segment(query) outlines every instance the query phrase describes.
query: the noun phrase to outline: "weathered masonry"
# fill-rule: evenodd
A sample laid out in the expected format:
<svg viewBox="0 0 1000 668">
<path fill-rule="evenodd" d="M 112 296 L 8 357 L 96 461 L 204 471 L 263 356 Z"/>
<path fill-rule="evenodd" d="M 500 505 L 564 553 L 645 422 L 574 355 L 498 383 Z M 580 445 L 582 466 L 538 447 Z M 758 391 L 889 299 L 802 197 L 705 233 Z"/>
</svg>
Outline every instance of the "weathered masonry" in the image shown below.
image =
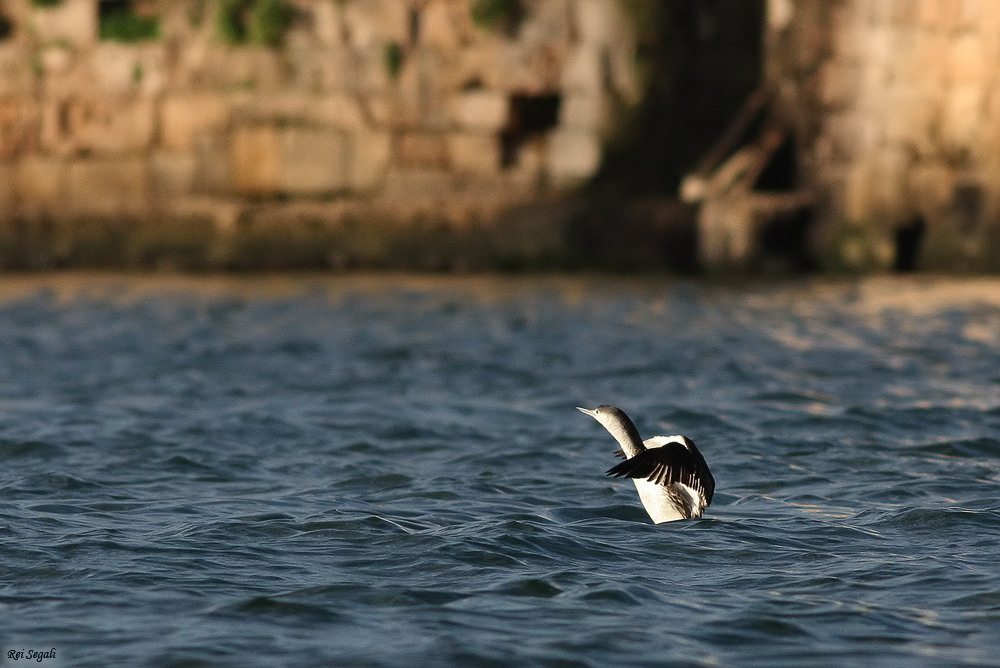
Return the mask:
<svg viewBox="0 0 1000 668">
<path fill-rule="evenodd" d="M 897 269 L 1000 270 L 1000 3 L 989 0 L 767 0 L 762 94 L 769 97 L 768 119 L 753 140 L 688 183 L 691 198 L 701 198 L 701 251 L 706 264 L 751 264 L 766 245 L 769 225 L 802 222 L 784 231 L 800 237 L 821 264 L 848 269 Z M 783 144 L 793 147 L 795 177 L 776 191 L 754 183 L 754 178 Z"/>
<path fill-rule="evenodd" d="M 306 219 L 327 231 L 371 220 L 467 226 L 490 220 L 497 212 L 579 184 L 595 173 L 614 109 L 635 103 L 640 93 L 634 70 L 633 24 L 619 0 L 119 0 L 0 0 L 0 217 L 21 230 L 130 221 L 192 226 L 193 234 L 210 236 Z"/>
<path fill-rule="evenodd" d="M 1000 0 L 0 0 L 0 267 L 112 262 L 143 265 L 164 257 L 189 266 L 253 266 L 265 255 L 272 264 L 346 266 L 392 263 L 443 267 L 478 244 L 496 256 L 555 256 L 576 245 L 608 250 L 619 266 L 661 266 L 695 254 L 706 268 L 1000 269 Z M 569 203 L 562 197 L 600 171 L 630 182 L 609 188 L 607 200 Z M 674 200 L 683 173 L 682 198 L 697 203 L 697 223 L 676 224 L 691 213 Z M 632 135 L 631 149 L 608 158 L 609 138 Z M 741 110 L 736 101 L 757 87 Z"/>
</svg>

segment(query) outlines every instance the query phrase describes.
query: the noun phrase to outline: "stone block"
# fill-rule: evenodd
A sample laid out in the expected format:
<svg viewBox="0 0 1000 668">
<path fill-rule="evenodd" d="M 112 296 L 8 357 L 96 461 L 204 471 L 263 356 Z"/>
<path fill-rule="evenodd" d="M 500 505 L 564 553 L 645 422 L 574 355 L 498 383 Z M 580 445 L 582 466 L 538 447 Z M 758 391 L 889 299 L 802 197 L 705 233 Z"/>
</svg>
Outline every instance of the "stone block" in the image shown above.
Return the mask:
<svg viewBox="0 0 1000 668">
<path fill-rule="evenodd" d="M 501 150 L 499 138 L 495 133 L 460 132 L 448 135 L 448 148 L 451 166 L 458 172 L 483 176 L 495 176 L 501 169 Z"/>
<path fill-rule="evenodd" d="M 77 152 L 81 143 L 79 135 L 82 122 L 81 115 L 81 104 L 70 99 L 61 99 L 51 96 L 48 100 L 42 103 L 39 113 L 39 146 L 48 153 L 65 154 Z"/>
<path fill-rule="evenodd" d="M 937 30 L 941 29 L 944 24 L 948 7 L 946 2 L 939 0 L 919 0 L 916 17 L 917 24 L 926 29 Z"/>
<path fill-rule="evenodd" d="M 576 3 L 572 0 L 548 0 L 544 2 L 534 2 L 519 27 L 517 39 L 526 43 L 536 45 L 544 44 L 551 48 L 558 48 L 582 36 L 577 29 L 578 21 L 574 11 Z M 614 38 L 607 33 L 615 29 L 615 23 L 603 25 L 603 36 L 598 38 L 604 42 L 609 41 Z M 613 14 L 615 2 L 604 3 L 609 14 Z"/>
<path fill-rule="evenodd" d="M 321 0 L 313 4 L 312 12 L 314 33 L 319 41 L 326 46 L 334 46 L 342 44 L 345 36 L 345 25 L 342 4 L 337 0 Z"/>
<path fill-rule="evenodd" d="M 505 175 L 514 183 L 521 188 L 534 189 L 546 181 L 548 172 L 549 154 L 548 138 L 537 138 L 522 145 L 516 154 L 516 162 L 506 168 Z"/>
<path fill-rule="evenodd" d="M 388 131 L 360 130 L 352 134 L 350 161 L 350 187 L 356 191 L 368 191 L 380 186 L 384 181 L 389 168 L 392 155 L 392 137 Z"/>
<path fill-rule="evenodd" d="M 710 200 L 699 206 L 698 219 L 698 257 L 701 265 L 711 269 L 723 269 L 746 266 L 753 258 L 755 252 L 753 214 L 749 198 L 745 197 L 728 197 Z"/>
<path fill-rule="evenodd" d="M 928 87 L 939 89 L 944 86 L 948 76 L 949 60 L 947 56 L 949 49 L 949 39 L 944 35 L 936 32 L 920 31 L 914 40 L 912 50 L 900 58 L 898 68 L 899 78 L 908 84 L 919 83 Z"/>
<path fill-rule="evenodd" d="M 585 45 L 592 46 L 603 46 L 614 39 L 613 30 L 627 20 L 621 13 L 617 3 L 606 0 L 575 0 L 575 26 L 579 41 Z"/>
<path fill-rule="evenodd" d="M 468 89 L 478 86 L 484 89 L 500 89 L 503 76 L 498 55 L 500 37 L 492 34 L 477 33 L 478 36 L 476 40 L 464 46 L 453 63 L 455 80 L 458 86 Z"/>
<path fill-rule="evenodd" d="M 876 27 L 888 26 L 891 22 L 891 3 L 881 2 L 863 2 L 858 4 L 863 19 L 869 26 Z"/>
<path fill-rule="evenodd" d="M 197 54 L 197 61 L 186 63 L 185 67 L 190 70 L 184 75 L 195 83 L 206 88 L 260 93 L 282 90 L 286 80 L 284 56 L 279 50 L 257 46 L 251 46 L 235 48 L 216 46 L 203 49 L 195 45 L 191 54 Z M 194 55 L 185 54 L 181 57 L 194 59 Z"/>
<path fill-rule="evenodd" d="M 880 25 L 867 28 L 864 38 L 867 48 L 863 56 L 868 63 L 883 65 L 889 63 L 895 59 L 896 55 L 894 51 L 896 29 L 889 25 Z"/>
<path fill-rule="evenodd" d="M 636 104 L 642 95 L 635 67 L 636 39 L 631 18 L 624 13 L 621 3 L 602 0 L 575 0 L 577 49 L 596 51 L 596 60 L 594 53 L 583 56 L 572 66 L 584 68 L 582 75 L 592 91 L 596 90 L 595 85 L 614 89 L 630 104 Z"/>
<path fill-rule="evenodd" d="M 816 158 L 823 164 L 852 162 L 859 158 L 861 152 L 858 145 L 860 123 L 853 114 L 828 114 L 816 146 Z"/>
<path fill-rule="evenodd" d="M 908 172 L 908 189 L 914 200 L 915 210 L 925 213 L 930 213 L 938 211 L 947 206 L 950 201 L 954 185 L 954 171 L 944 164 L 936 161 L 923 163 L 915 166 Z"/>
<path fill-rule="evenodd" d="M 27 100 L 14 98 L 0 99 L 0 159 L 15 157 L 33 149 L 36 142 L 35 131 L 35 123 L 37 116 L 33 103 Z"/>
<path fill-rule="evenodd" d="M 603 48 L 591 45 L 581 44 L 569 51 L 562 73 L 561 82 L 561 87 L 564 92 L 596 97 L 604 94 L 607 76 L 604 53 Z"/>
<path fill-rule="evenodd" d="M 264 196 L 276 194 L 279 190 L 282 157 L 276 128 L 270 125 L 239 126 L 233 131 L 230 147 L 230 158 L 232 185 L 235 191 L 244 194 Z"/>
<path fill-rule="evenodd" d="M 410 12 L 411 4 L 397 0 L 345 0 L 342 4 L 342 17 L 349 44 L 356 49 L 368 49 L 374 47 L 384 48 L 384 43 L 393 42 L 401 45 L 408 43 L 410 30 Z"/>
<path fill-rule="evenodd" d="M 70 47 L 62 43 L 54 43 L 40 47 L 37 62 L 48 84 L 52 85 L 53 79 L 57 82 L 61 77 L 70 76 L 77 60 L 77 53 Z"/>
<path fill-rule="evenodd" d="M 883 63 L 866 62 L 859 69 L 859 91 L 857 100 L 854 106 L 857 110 L 874 118 L 878 118 L 883 114 L 888 102 L 888 93 L 890 89 L 891 75 Z"/>
<path fill-rule="evenodd" d="M 603 133 L 608 126 L 610 119 L 610 112 L 607 100 L 604 96 L 595 97 L 578 94 L 568 95 L 562 99 L 560 109 L 560 126 L 565 128 Z"/>
<path fill-rule="evenodd" d="M 120 159 L 87 159 L 71 161 L 67 166 L 66 189 L 66 203 L 76 214 L 135 215 L 148 209 L 149 195 L 149 173 L 146 160 L 142 158 Z"/>
<path fill-rule="evenodd" d="M 351 53 L 347 66 L 351 69 L 351 80 L 345 83 L 345 87 L 348 92 L 357 93 L 368 95 L 384 93 L 392 89 L 394 83 L 389 70 L 387 59 L 387 45 L 379 43 L 363 49 L 358 49 Z"/>
<path fill-rule="evenodd" d="M 174 153 L 162 151 L 156 151 L 151 154 L 149 164 L 151 193 L 154 197 L 166 199 L 193 194 L 194 189 L 197 165 L 194 153 Z"/>
<path fill-rule="evenodd" d="M 278 177 L 278 190 L 283 193 L 312 196 L 328 194 L 346 189 L 349 185 L 349 148 L 346 135 L 341 131 L 324 128 L 302 127 L 281 128 L 278 134 L 280 165 Z"/>
<path fill-rule="evenodd" d="M 846 63 L 831 58 L 823 64 L 819 71 L 819 98 L 821 103 L 828 107 L 840 107 L 851 104 L 857 97 L 861 86 L 860 79 L 860 68 L 852 63 Z"/>
<path fill-rule="evenodd" d="M 601 163 L 602 149 L 597 132 L 592 132 L 566 129 L 552 132 L 549 139 L 548 174 L 557 186 L 571 186 L 579 184 L 593 176 Z"/>
<path fill-rule="evenodd" d="M 496 70 L 497 74 L 496 87 L 505 92 L 515 92 L 525 94 L 537 94 L 561 87 L 559 78 L 563 76 L 563 62 L 556 63 L 544 50 L 533 49 L 518 41 L 508 40 L 496 43 Z"/>
<path fill-rule="evenodd" d="M 437 201 L 454 194 L 455 184 L 455 175 L 447 170 L 437 169 L 402 167 L 394 166 L 385 174 L 385 186 L 382 192 L 382 196 L 390 200 L 408 202 L 431 200 Z"/>
<path fill-rule="evenodd" d="M 981 6 L 982 15 L 978 28 L 984 36 L 996 36 L 1000 31 L 1000 3 L 992 2 L 986 2 Z"/>
<path fill-rule="evenodd" d="M 50 95 L 41 110 L 40 143 L 45 150 L 61 154 L 90 152 L 110 154 L 144 150 L 150 144 L 155 127 L 154 118 L 154 102 L 150 99 L 121 99 L 116 96 L 61 99 Z"/>
<path fill-rule="evenodd" d="M 508 119 L 510 103 L 508 96 L 498 91 L 481 89 L 461 92 L 452 99 L 452 106 L 455 122 L 460 129 L 487 132 L 499 131 L 506 123 Z"/>
<path fill-rule="evenodd" d="M 874 176 L 874 169 L 869 161 L 859 161 L 851 164 L 848 168 L 843 186 L 843 213 L 847 220 L 853 222 L 859 222 L 866 221 L 872 214 L 873 188 L 877 187 L 873 180 Z"/>
<path fill-rule="evenodd" d="M 626 104 L 633 106 L 641 102 L 644 93 L 636 63 L 635 54 L 635 42 L 627 44 L 618 43 L 613 46 L 610 55 L 610 78 L 612 87 Z"/>
<path fill-rule="evenodd" d="M 308 53 L 298 54 L 294 66 L 299 89 L 315 93 L 338 93 L 355 90 L 357 86 L 357 78 L 354 68 L 355 54 L 344 44 L 314 48 Z"/>
<path fill-rule="evenodd" d="M 994 4 L 989 0 L 961 0 L 955 12 L 955 26 L 958 31 L 972 31 L 977 29 L 981 26 L 983 14 L 983 4 Z"/>
<path fill-rule="evenodd" d="M 1000 89 L 995 89 L 987 93 L 987 100 L 983 123 L 976 153 L 980 156 L 985 164 L 995 164 L 1000 158 Z"/>
<path fill-rule="evenodd" d="M 65 178 L 65 168 L 63 163 L 59 160 L 47 157 L 31 156 L 22 159 L 13 165 L 11 187 L 13 199 L 23 206 L 32 207 L 45 207 L 57 205 L 63 194 Z"/>
<path fill-rule="evenodd" d="M 98 34 L 97 3 L 92 0 L 64 0 L 60 4 L 47 7 L 34 7 L 31 13 L 31 30 L 38 43 L 68 43 L 75 47 L 86 47 L 96 42 Z"/>
<path fill-rule="evenodd" d="M 305 118 L 312 123 L 345 130 L 357 130 L 366 126 L 365 114 L 358 98 L 344 94 L 331 94 L 314 99 L 306 111 Z"/>
<path fill-rule="evenodd" d="M 845 214 L 849 220 L 859 222 L 887 221 L 896 220 L 912 212 L 907 190 L 907 173 L 910 167 L 908 153 L 902 149 L 886 149 L 876 154 L 867 156 L 851 166 L 845 187 Z"/>
<path fill-rule="evenodd" d="M 10 209 L 14 203 L 13 178 L 13 164 L 6 162 L 0 162 L 0 221 Z"/>
<path fill-rule="evenodd" d="M 397 108 L 405 121 L 412 125 L 443 129 L 452 123 L 452 111 L 450 105 L 452 93 L 458 86 L 454 79 L 454 72 L 448 59 L 436 50 L 421 49 L 414 52 L 405 61 L 401 70 L 395 80 L 394 90 L 397 100 Z"/>
<path fill-rule="evenodd" d="M 947 65 L 948 79 L 953 85 L 960 86 L 985 85 L 992 73 L 991 63 L 987 63 L 987 55 L 984 40 L 975 34 L 964 34 L 954 39 L 951 44 L 947 56 Z"/>
<path fill-rule="evenodd" d="M 832 30 L 830 37 L 831 50 L 837 59 L 854 63 L 861 59 L 867 46 L 867 37 L 870 26 L 864 19 L 863 13 L 855 3 L 845 4 L 838 3 L 829 5 L 829 16 L 825 24 L 830 26 Z"/>
<path fill-rule="evenodd" d="M 397 136 L 395 144 L 395 160 L 398 164 L 411 167 L 421 167 L 442 168 L 448 166 L 448 152 L 447 143 L 443 134 L 432 132 L 406 131 Z"/>
<path fill-rule="evenodd" d="M 457 52 L 463 44 L 471 39 L 472 31 L 471 21 L 467 3 L 454 0 L 429 0 L 423 5 L 419 15 L 419 43 L 450 52 Z"/>
<path fill-rule="evenodd" d="M 765 3 L 765 21 L 767 29 L 771 32 L 777 33 L 785 30 L 790 27 L 795 17 L 795 6 L 792 0 L 772 0 L 769 2 Z"/>
<path fill-rule="evenodd" d="M 235 123 L 246 124 L 277 124 L 302 123 L 315 99 L 313 95 L 304 92 L 284 90 L 280 92 L 264 94 L 253 92 L 232 93 L 228 98 L 231 114 Z"/>
<path fill-rule="evenodd" d="M 228 103 L 221 96 L 214 94 L 190 94 L 165 98 L 160 106 L 160 145 L 169 151 L 189 151 L 193 149 L 198 133 L 217 131 L 225 127 L 229 119 Z"/>
<path fill-rule="evenodd" d="M 965 10 L 963 6 L 963 0 L 934 0 L 940 5 L 938 17 L 939 21 L 934 28 L 945 33 L 952 33 L 959 29 L 962 22 Z"/>
<path fill-rule="evenodd" d="M 194 170 L 193 192 L 200 194 L 214 194 L 231 193 L 233 189 L 233 169 L 230 143 L 231 139 L 227 133 L 221 132 L 204 132 L 196 135 L 194 140 L 193 155 L 195 161 Z"/>
<path fill-rule="evenodd" d="M 396 105 L 393 97 L 386 94 L 377 94 L 361 97 L 361 103 L 363 110 L 363 116 L 369 121 L 372 126 L 379 128 L 384 128 L 394 126 L 398 124 L 395 114 Z"/>
<path fill-rule="evenodd" d="M 72 131 L 78 141 L 78 149 L 99 154 L 118 154 L 143 151 L 151 145 L 156 126 L 155 119 L 156 112 L 155 101 L 151 98 L 142 97 L 125 99 L 114 97 L 80 100 L 78 108 L 79 115 L 74 119 L 76 124 Z"/>
<path fill-rule="evenodd" d="M 920 12 L 920 0 L 895 0 L 891 3 L 888 3 L 890 12 L 889 20 L 895 25 L 899 27 L 908 29 L 916 25 Z"/>
<path fill-rule="evenodd" d="M 890 94 L 890 100 L 885 117 L 885 136 L 888 141 L 907 145 L 915 149 L 920 153 L 929 153 L 932 149 L 930 144 L 934 131 L 934 126 L 938 117 L 939 105 L 923 88 L 916 86 L 905 87 L 901 86 L 893 89 Z"/>
<path fill-rule="evenodd" d="M 12 42 L 0 44 L 0 95 L 7 96 L 28 96 L 34 91 L 35 77 L 31 67 L 25 65 L 31 59 L 28 51 L 19 44 Z"/>
<path fill-rule="evenodd" d="M 940 136 L 949 151 L 971 152 L 975 149 L 985 118 L 985 102 L 983 90 L 978 86 L 968 85 L 951 90 L 944 100 L 940 124 Z"/>
<path fill-rule="evenodd" d="M 92 56 L 93 71 L 98 89 L 119 94 L 138 92 L 147 95 L 154 95 L 160 93 L 167 83 L 165 46 L 158 44 L 141 44 L 137 45 L 102 42 L 95 49 Z"/>
</svg>

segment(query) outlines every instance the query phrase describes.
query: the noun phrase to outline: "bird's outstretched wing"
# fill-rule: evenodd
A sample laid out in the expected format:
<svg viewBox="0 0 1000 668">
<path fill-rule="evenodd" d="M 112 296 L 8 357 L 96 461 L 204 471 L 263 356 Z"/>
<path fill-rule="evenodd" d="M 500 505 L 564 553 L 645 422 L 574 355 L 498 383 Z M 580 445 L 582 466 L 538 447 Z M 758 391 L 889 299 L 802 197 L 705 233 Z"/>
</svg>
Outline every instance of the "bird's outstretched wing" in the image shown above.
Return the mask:
<svg viewBox="0 0 1000 668">
<path fill-rule="evenodd" d="M 668 485 L 672 483 L 680 483 L 698 491 L 705 497 L 706 505 L 710 504 L 714 493 L 715 482 L 702 456 L 693 445 L 690 452 L 683 444 L 676 442 L 668 442 L 662 446 L 650 448 L 608 470 L 606 474 L 615 477 L 626 477 L 636 479 L 644 479 L 655 484 Z"/>
</svg>

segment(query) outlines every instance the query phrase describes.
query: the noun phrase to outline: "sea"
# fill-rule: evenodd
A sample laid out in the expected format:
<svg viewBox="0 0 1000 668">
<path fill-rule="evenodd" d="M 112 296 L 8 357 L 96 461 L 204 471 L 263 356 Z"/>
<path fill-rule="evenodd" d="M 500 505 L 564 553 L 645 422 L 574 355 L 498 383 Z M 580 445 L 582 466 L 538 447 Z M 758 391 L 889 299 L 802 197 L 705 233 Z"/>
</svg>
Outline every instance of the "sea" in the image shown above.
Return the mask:
<svg viewBox="0 0 1000 668">
<path fill-rule="evenodd" d="M 57 274 L 0 278 L 0 666 L 1000 666 L 1000 280 L 923 276 L 703 283 L 660 276 L 423 276 L 393 275 L 212 276 Z M 717 479 L 714 501 L 702 519 L 653 525 L 629 481 L 606 477 L 618 446 L 600 424 L 574 409 L 613 403 L 631 415 L 643 436 L 685 434 L 697 443 Z"/>
</svg>

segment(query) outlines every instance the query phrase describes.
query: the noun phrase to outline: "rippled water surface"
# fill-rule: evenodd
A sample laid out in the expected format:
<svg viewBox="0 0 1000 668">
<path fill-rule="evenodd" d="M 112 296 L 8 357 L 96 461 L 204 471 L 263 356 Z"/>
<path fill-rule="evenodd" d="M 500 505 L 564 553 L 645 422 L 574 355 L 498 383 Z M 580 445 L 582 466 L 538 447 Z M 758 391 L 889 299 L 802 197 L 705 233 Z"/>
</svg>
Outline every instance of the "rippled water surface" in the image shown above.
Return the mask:
<svg viewBox="0 0 1000 668">
<path fill-rule="evenodd" d="M 418 279 L 379 277 L 273 280 L 41 278 L 6 285 L 0 303 L 0 663 L 24 665 L 9 650 L 58 650 L 40 665 L 760 665 L 908 665 L 997 664 L 1000 644 L 1000 287 L 988 281 L 876 279 L 857 283 L 737 287 L 618 279 Z M 685 433 L 697 442 L 714 470 L 719 489 L 704 520 L 651 525 L 630 482 L 605 478 L 617 446 L 599 425 L 573 408 L 614 402 L 632 414 L 643 435 Z"/>
</svg>

